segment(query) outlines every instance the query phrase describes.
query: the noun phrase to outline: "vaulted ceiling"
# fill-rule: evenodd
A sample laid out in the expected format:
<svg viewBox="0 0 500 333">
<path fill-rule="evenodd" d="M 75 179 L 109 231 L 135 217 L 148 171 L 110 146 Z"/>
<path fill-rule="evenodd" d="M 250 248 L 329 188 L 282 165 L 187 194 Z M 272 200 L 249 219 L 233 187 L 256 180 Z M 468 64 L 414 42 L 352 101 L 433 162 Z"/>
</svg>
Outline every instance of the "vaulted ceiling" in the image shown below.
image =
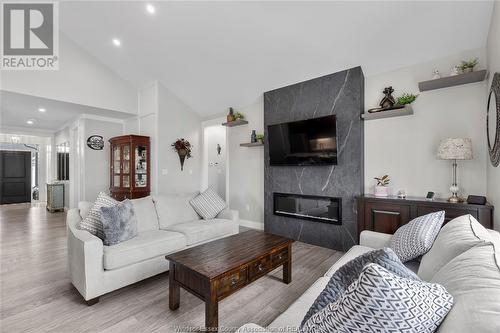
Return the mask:
<svg viewBox="0 0 500 333">
<path fill-rule="evenodd" d="M 492 1 L 404 1 L 286 2 L 151 2 L 156 12 L 151 15 L 146 9 L 146 3 L 138 1 L 67 1 L 60 4 L 60 29 L 83 48 L 139 89 L 151 81 L 159 80 L 202 116 L 224 112 L 228 106 L 240 107 L 251 104 L 265 91 L 351 67 L 361 65 L 366 76 L 476 48 L 485 47 L 493 5 Z M 112 38 L 118 38 L 121 42 L 120 48 L 113 45 Z"/>
</svg>

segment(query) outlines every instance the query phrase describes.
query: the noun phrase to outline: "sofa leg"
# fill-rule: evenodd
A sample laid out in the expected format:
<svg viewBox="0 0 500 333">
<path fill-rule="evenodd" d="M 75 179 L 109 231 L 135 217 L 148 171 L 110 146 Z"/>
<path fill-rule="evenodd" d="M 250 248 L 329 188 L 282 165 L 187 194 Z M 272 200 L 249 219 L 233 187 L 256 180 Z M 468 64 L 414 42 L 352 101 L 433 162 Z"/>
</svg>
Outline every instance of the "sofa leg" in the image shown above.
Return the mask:
<svg viewBox="0 0 500 333">
<path fill-rule="evenodd" d="M 94 298 L 89 300 L 85 300 L 85 302 L 87 306 L 91 306 L 99 302 L 99 297 Z"/>
</svg>

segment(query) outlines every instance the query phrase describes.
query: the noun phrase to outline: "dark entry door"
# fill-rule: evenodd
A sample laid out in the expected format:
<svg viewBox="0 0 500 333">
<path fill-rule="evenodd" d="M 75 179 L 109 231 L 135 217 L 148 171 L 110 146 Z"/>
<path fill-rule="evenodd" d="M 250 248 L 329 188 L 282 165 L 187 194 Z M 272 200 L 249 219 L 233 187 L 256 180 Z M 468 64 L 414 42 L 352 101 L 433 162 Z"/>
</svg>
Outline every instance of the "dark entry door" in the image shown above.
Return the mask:
<svg viewBox="0 0 500 333">
<path fill-rule="evenodd" d="M 0 151 L 0 204 L 31 202 L 31 152 L 15 151 Z"/>
</svg>

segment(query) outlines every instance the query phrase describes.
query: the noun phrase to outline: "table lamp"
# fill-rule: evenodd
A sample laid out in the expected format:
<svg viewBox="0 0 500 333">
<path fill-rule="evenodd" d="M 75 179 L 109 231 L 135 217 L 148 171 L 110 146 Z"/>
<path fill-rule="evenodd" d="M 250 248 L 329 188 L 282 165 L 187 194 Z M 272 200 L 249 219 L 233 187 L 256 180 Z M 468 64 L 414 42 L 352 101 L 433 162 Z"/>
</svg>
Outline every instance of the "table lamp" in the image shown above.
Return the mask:
<svg viewBox="0 0 500 333">
<path fill-rule="evenodd" d="M 458 196 L 459 189 L 457 181 L 457 160 L 470 160 L 473 158 L 472 151 L 472 142 L 470 138 L 448 138 L 441 141 L 438 148 L 437 155 L 437 159 L 449 160 L 453 160 L 452 168 L 453 182 L 450 188 L 452 195 L 447 201 L 455 203 L 462 201 Z"/>
</svg>

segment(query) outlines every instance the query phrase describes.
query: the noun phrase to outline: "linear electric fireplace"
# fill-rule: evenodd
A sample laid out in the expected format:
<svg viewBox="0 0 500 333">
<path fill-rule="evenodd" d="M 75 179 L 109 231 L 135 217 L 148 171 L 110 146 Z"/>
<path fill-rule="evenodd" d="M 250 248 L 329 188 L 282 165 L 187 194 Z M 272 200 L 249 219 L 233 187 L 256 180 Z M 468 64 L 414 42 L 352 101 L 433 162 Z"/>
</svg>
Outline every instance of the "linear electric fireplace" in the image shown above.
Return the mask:
<svg viewBox="0 0 500 333">
<path fill-rule="evenodd" d="M 342 225 L 341 212 L 341 198 L 335 197 L 330 197 L 294 194 L 274 193 L 274 214 L 276 215 L 308 220 L 325 223 Z"/>
</svg>

